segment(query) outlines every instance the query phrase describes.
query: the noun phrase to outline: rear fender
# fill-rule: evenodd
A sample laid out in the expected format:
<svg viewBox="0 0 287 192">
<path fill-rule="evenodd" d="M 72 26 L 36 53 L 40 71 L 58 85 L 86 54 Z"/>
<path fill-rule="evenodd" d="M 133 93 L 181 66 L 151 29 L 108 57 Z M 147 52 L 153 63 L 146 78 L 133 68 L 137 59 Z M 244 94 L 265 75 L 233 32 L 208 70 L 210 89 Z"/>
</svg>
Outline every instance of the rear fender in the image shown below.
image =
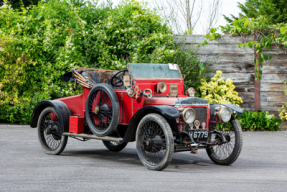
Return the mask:
<svg viewBox="0 0 287 192">
<path fill-rule="evenodd" d="M 178 134 L 179 132 L 177 125 L 176 120 L 180 115 L 179 111 L 175 108 L 170 106 L 146 106 L 137 111 L 133 116 L 130 121 L 124 138 L 121 143 L 126 142 L 135 141 L 135 136 L 137 128 L 138 125 L 141 119 L 146 115 L 152 113 L 156 113 L 161 115 L 167 120 L 170 125 L 171 128 L 174 133 Z"/>
<path fill-rule="evenodd" d="M 39 103 L 35 108 L 32 115 L 30 125 L 32 128 L 36 128 L 37 126 L 38 119 L 42 111 L 47 107 L 52 107 L 56 110 L 59 120 L 64 132 L 68 132 L 69 130 L 69 116 L 71 116 L 71 113 L 68 107 L 64 102 L 57 100 L 47 100 Z"/>
</svg>

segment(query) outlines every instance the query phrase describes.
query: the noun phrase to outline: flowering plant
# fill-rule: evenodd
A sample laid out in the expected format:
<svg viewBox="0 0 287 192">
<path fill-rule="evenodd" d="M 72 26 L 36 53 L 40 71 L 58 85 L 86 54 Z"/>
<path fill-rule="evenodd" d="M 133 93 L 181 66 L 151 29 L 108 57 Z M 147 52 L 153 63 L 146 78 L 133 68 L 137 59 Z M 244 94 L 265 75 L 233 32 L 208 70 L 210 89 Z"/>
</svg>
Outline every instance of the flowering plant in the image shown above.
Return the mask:
<svg viewBox="0 0 287 192">
<path fill-rule="evenodd" d="M 242 98 L 238 96 L 238 92 L 235 91 L 235 85 L 234 85 L 232 80 L 227 78 L 226 82 L 223 77 L 221 77 L 222 72 L 220 71 L 216 71 L 216 74 L 212 77 L 210 82 L 206 82 L 206 78 L 202 78 L 201 83 L 201 87 L 200 85 L 198 89 L 199 89 L 201 94 L 201 98 L 208 100 L 209 104 L 220 103 L 229 103 L 234 104 L 238 106 L 243 102 Z"/>
</svg>

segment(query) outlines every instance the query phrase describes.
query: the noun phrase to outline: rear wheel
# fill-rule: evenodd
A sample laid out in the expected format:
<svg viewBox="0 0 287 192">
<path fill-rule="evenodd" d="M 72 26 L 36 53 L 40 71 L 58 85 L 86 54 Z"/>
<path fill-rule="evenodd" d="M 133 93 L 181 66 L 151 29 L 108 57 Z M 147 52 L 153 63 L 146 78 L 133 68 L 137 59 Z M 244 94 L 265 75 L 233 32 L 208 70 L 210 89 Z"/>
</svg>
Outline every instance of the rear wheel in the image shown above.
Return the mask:
<svg viewBox="0 0 287 192">
<path fill-rule="evenodd" d="M 211 137 L 211 141 L 210 142 L 215 146 L 209 147 L 206 150 L 208 155 L 213 162 L 217 164 L 224 165 L 229 165 L 236 161 L 240 154 L 242 147 L 243 141 L 242 134 L 242 130 L 240 125 L 237 119 L 233 116 L 232 116 L 229 122 L 224 124 L 226 125 L 224 126 L 217 131 L 220 132 L 226 137 L 227 143 L 222 143 L 222 139 L 216 135 L 214 133 Z"/>
<path fill-rule="evenodd" d="M 38 132 L 38 138 L 41 146 L 45 153 L 53 155 L 57 155 L 61 153 L 65 148 L 67 143 L 68 137 L 62 135 L 63 128 L 60 123 L 56 110 L 52 107 L 46 107 L 41 113 L 38 120 L 38 128 L 37 126 Z"/>
<path fill-rule="evenodd" d="M 140 159 L 144 166 L 145 166 L 149 169 L 154 170 L 158 170 L 158 171 L 162 170 L 168 166 L 172 158 L 174 150 L 174 144 L 172 132 L 170 127 L 168 123 L 161 115 L 152 113 L 154 114 L 149 114 L 142 118 L 137 128 L 136 137 L 136 142 L 137 152 Z"/>
<path fill-rule="evenodd" d="M 121 144 L 118 143 L 120 142 L 112 141 L 104 141 L 103 139 L 103 143 L 106 147 L 108 149 L 111 151 L 116 152 L 118 152 L 122 150 L 126 147 L 127 143 L 126 142 Z"/>
</svg>

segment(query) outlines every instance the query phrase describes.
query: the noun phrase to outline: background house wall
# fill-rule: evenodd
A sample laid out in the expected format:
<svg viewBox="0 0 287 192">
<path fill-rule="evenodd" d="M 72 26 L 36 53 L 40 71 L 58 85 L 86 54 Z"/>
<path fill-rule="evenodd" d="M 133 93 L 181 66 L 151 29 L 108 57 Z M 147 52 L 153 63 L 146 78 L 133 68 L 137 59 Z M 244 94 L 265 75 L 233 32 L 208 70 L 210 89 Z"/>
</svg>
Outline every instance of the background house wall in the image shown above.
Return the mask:
<svg viewBox="0 0 287 192">
<path fill-rule="evenodd" d="M 213 72 L 220 69 L 223 73 L 222 76 L 226 78 L 230 78 L 234 83 L 236 87 L 236 90 L 242 98 L 244 102 L 241 106 L 246 110 L 251 111 L 255 111 L 255 98 L 254 85 L 255 81 L 254 70 L 255 65 L 254 60 L 255 56 L 254 52 L 254 48 L 244 48 L 240 49 L 236 46 L 245 41 L 252 41 L 254 36 L 244 37 L 237 37 L 224 35 L 218 40 L 209 42 L 206 46 L 199 48 L 198 56 L 204 63 L 210 60 L 214 60 L 210 66 Z M 278 111 L 287 100 L 285 93 L 285 87 L 283 83 L 283 79 L 287 80 L 287 55 L 285 51 L 277 46 L 273 46 L 271 50 L 265 50 L 264 54 L 268 53 L 268 54 L 273 56 L 273 59 L 264 62 L 262 70 L 263 72 L 262 78 L 260 81 L 260 109 L 263 110 L 268 111 L 278 117 Z M 196 45 L 201 43 L 205 40 L 205 35 L 192 35 L 186 36 L 178 35 L 174 37 L 177 42 L 185 42 L 184 48 L 187 49 L 192 45 Z M 282 126 L 287 126 L 285 121 Z"/>
</svg>

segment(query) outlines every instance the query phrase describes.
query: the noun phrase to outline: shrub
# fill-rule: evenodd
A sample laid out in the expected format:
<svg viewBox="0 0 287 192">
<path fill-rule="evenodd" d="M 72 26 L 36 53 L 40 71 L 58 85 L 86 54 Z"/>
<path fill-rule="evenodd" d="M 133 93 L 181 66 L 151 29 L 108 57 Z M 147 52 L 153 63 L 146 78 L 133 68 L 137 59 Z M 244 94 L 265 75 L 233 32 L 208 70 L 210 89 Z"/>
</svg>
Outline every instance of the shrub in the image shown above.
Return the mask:
<svg viewBox="0 0 287 192">
<path fill-rule="evenodd" d="M 283 120 L 287 120 L 287 101 L 286 104 L 282 106 L 282 110 L 279 110 L 279 115 L 282 121 Z M 285 80 L 284 79 L 284 84 L 286 88 L 285 94 L 287 97 L 287 84 Z"/>
<path fill-rule="evenodd" d="M 260 111 L 260 110 L 257 112 L 244 111 L 242 115 L 235 115 L 239 122 L 243 130 L 245 131 L 252 130 L 272 131 L 280 130 L 280 125 L 282 122 L 282 120 L 274 117 L 274 115 L 269 115 L 269 112 L 267 111 Z M 231 124 L 229 123 L 225 123 L 223 124 L 218 124 L 218 128 L 221 127 L 228 128 L 226 129 L 230 128 Z"/>
<path fill-rule="evenodd" d="M 73 83 L 62 83 L 61 77 L 65 72 L 77 67 L 84 67 L 110 69 L 122 69 L 128 61 L 146 62 L 173 62 L 185 67 L 184 72 L 188 73 L 188 69 L 193 64 L 195 69 L 204 74 L 204 68 L 197 58 L 175 47 L 173 37 L 170 30 L 155 11 L 148 8 L 146 4 L 131 0 L 124 1 L 119 5 L 114 7 L 109 3 L 99 5 L 83 1 L 51 0 L 46 2 L 42 1 L 37 5 L 21 10 L 14 10 L 9 6 L 0 6 L 0 114 L 0 118 L 12 122 L 29 123 L 34 108 L 39 101 L 73 95 L 80 92 L 73 91 Z M 161 60 L 155 57 L 156 53 L 163 56 Z M 194 79 L 193 75 L 187 75 L 187 79 Z M 176 62 L 173 57 L 178 58 Z"/>
<path fill-rule="evenodd" d="M 227 79 L 225 82 L 223 77 L 221 77 L 222 72 L 220 71 L 216 71 L 216 74 L 212 77 L 210 82 L 207 82 L 205 78 L 202 79 L 201 86 L 199 86 L 199 89 L 201 94 L 201 98 L 207 99 L 209 104 L 220 103 L 231 103 L 236 105 L 239 106 L 239 104 L 243 103 L 243 100 L 239 97 L 237 92 L 233 89 L 235 89 L 235 87 L 232 81 L 233 80 Z"/>
</svg>

